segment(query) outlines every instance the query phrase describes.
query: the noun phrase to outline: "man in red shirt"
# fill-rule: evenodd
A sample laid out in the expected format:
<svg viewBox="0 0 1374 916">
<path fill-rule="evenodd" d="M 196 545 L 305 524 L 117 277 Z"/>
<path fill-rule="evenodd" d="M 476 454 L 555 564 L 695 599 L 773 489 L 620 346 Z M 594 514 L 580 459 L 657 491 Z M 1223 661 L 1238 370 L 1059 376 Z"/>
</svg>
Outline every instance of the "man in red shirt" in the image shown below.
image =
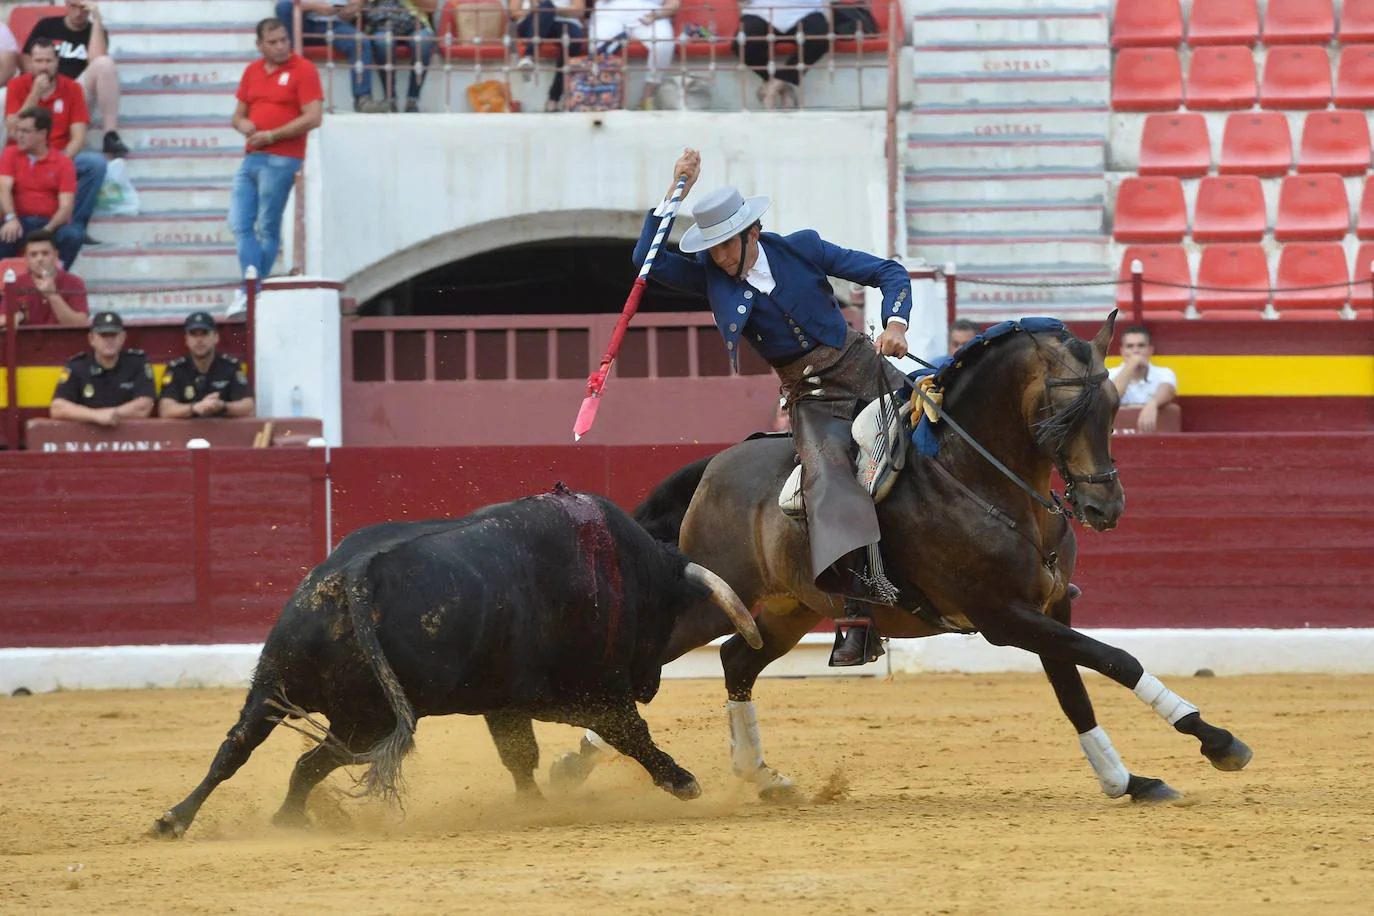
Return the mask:
<svg viewBox="0 0 1374 916">
<path fill-rule="evenodd" d="M 14 297 L 19 323 L 35 326 L 46 325 L 87 326 L 89 319 L 86 285 L 79 276 L 60 269 L 53 232 L 37 228 L 23 239 L 23 249 L 27 270 L 18 274 L 12 284 L 5 284 L 5 298 Z M 0 312 L 0 329 L 5 325 L 5 315 Z"/>
<path fill-rule="evenodd" d="M 63 152 L 75 164 L 78 186 L 71 220 L 84 238 L 107 168 L 107 161 L 102 154 L 84 149 L 90 118 L 81 84 L 58 73 L 59 63 L 57 51 L 50 39 L 38 37 L 30 45 L 31 71 L 14 78 L 7 87 L 5 112 L 11 145 L 14 141 L 14 124 L 21 110 L 38 107 L 50 112 L 52 127 L 47 143 L 55 150 Z"/>
<path fill-rule="evenodd" d="M 254 267 L 260 280 L 268 275 L 279 251 L 282 216 L 287 199 L 306 152 L 306 135 L 321 124 L 323 92 L 315 65 L 292 51 L 284 22 L 270 17 L 257 23 L 257 47 L 263 58 L 249 65 L 241 78 L 231 125 L 247 138 L 247 154 L 234 180 L 228 218 L 242 271 Z M 233 314 L 243 309 L 247 296 L 242 291 L 228 312 Z"/>
<path fill-rule="evenodd" d="M 45 108 L 28 108 L 18 113 L 12 133 L 15 144 L 7 146 L 0 155 L 0 258 L 13 257 L 19 249 L 19 241 L 29 233 L 41 228 L 53 232 L 60 258 L 65 266 L 71 267 L 82 246 L 83 233 L 71 223 L 77 187 L 75 167 L 70 159 L 57 150 L 47 147 L 52 118 Z"/>
</svg>

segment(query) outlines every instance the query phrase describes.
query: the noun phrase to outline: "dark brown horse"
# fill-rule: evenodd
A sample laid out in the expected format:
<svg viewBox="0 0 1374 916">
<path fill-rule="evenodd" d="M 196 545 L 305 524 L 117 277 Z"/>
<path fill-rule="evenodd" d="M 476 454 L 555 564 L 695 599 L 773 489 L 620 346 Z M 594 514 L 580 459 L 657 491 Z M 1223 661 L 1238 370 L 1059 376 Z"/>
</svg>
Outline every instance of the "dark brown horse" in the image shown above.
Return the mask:
<svg viewBox="0 0 1374 916">
<path fill-rule="evenodd" d="M 899 607 L 871 607 L 871 615 L 884 635 L 899 638 L 924 637 L 952 629 L 977 630 L 992 644 L 1014 646 L 1036 653 L 1106 795 L 1154 801 L 1179 795 L 1161 780 L 1130 774 L 1098 723 L 1077 667 L 1092 668 L 1131 690 L 1177 730 L 1200 739 L 1202 754 L 1219 770 L 1238 770 L 1248 763 L 1252 751 L 1227 731 L 1203 722 L 1196 708 L 1160 683 L 1133 656 L 1072 629 L 1070 580 L 1077 556 L 1071 518 L 1101 532 L 1115 527 L 1126 502 L 1109 450 L 1119 400 L 1103 366 L 1116 321 L 1114 312 L 1089 345 L 1050 319 L 1027 319 L 993 328 L 961 350 L 939 376 L 947 418 L 937 426 L 938 455 L 908 454 L 907 468 L 878 508 L 886 573 L 900 591 Z M 790 439 L 749 440 L 672 475 L 642 505 L 635 516 L 661 538 L 676 539 L 686 555 L 722 576 L 757 614 L 764 647 L 754 651 L 737 635 L 722 646 L 735 771 L 766 794 L 789 791 L 792 781 L 764 764 L 751 694 L 757 675 L 826 617 L 844 616 L 843 602 L 816 589 L 810 576 L 806 526 L 779 511 L 776 495 L 795 462 Z M 730 633 L 728 623 L 705 611 L 679 619 L 664 662 Z M 550 777 L 565 785 L 582 780 L 604 747 L 590 733 L 579 752 L 559 758 Z M 1048 496 L 1055 468 L 1067 483 L 1066 504 Z"/>
</svg>

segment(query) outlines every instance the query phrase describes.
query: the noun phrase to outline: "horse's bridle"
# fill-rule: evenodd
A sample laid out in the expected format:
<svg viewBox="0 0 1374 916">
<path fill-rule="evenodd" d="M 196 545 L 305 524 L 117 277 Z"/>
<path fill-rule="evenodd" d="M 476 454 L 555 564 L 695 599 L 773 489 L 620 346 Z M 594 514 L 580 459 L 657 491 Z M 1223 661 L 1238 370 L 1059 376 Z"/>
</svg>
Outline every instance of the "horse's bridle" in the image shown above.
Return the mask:
<svg viewBox="0 0 1374 916">
<path fill-rule="evenodd" d="M 1106 471 L 1092 473 L 1087 475 L 1074 475 L 1069 470 L 1060 445 L 1055 451 L 1053 459 L 1057 470 L 1065 484 L 1063 502 L 1077 511 L 1073 496 L 1074 489 L 1078 485 L 1110 483 L 1120 477 L 1117 468 L 1113 467 Z M 1046 376 L 1045 381 L 1047 407 L 1052 411 L 1053 403 L 1050 397 L 1050 389 L 1057 387 L 1083 387 L 1099 385 L 1110 376 L 1106 370 L 1094 374 L 1070 377 Z"/>
</svg>

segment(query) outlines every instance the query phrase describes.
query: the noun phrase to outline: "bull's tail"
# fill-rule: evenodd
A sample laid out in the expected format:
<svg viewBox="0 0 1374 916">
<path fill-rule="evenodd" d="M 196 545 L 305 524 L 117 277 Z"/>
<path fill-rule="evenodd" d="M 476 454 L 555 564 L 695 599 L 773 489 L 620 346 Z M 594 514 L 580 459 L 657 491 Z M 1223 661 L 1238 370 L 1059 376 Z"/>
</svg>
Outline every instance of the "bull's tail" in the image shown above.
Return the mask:
<svg viewBox="0 0 1374 916">
<path fill-rule="evenodd" d="M 692 463 L 679 469 L 657 486 L 633 512 L 633 518 L 657 540 L 677 546 L 685 514 L 711 460 L 712 456 Z"/>
<path fill-rule="evenodd" d="M 377 636 L 372 590 L 369 583 L 368 568 L 372 559 L 371 554 L 348 567 L 346 584 L 351 620 L 357 644 L 372 670 L 397 721 L 390 735 L 368 750 L 356 756 L 353 762 L 367 765 L 367 769 L 359 781 L 363 794 L 380 797 L 390 804 L 399 805 L 403 785 L 401 767 L 403 759 L 413 749 L 416 718 L 413 709 L 384 653 Z"/>
</svg>

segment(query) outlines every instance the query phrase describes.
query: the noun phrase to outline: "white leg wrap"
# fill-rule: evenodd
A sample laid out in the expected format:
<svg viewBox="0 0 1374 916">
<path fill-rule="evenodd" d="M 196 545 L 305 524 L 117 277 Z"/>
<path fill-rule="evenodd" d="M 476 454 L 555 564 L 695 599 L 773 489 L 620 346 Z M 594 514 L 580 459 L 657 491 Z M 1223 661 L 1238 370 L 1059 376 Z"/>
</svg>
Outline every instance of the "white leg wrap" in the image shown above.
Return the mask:
<svg viewBox="0 0 1374 916">
<path fill-rule="evenodd" d="M 751 778 L 763 765 L 763 755 L 755 704 L 751 701 L 727 701 L 730 732 L 731 760 L 735 774 L 743 778 Z"/>
<path fill-rule="evenodd" d="M 1142 676 L 1133 691 L 1138 698 L 1152 707 L 1157 714 L 1171 725 L 1176 724 L 1183 717 L 1198 712 L 1198 708 L 1185 700 L 1161 683 L 1158 678 L 1146 672 Z"/>
<path fill-rule="evenodd" d="M 1089 763 L 1099 779 L 1100 785 L 1104 794 L 1111 798 L 1118 798 L 1126 793 L 1130 775 L 1122 762 L 1109 737 L 1099 725 L 1079 735 L 1080 745 Z"/>
<path fill-rule="evenodd" d="M 619 753 L 602 738 L 592 730 L 587 729 L 583 739 L 600 753 L 594 756 L 607 755 L 614 756 Z"/>
</svg>

